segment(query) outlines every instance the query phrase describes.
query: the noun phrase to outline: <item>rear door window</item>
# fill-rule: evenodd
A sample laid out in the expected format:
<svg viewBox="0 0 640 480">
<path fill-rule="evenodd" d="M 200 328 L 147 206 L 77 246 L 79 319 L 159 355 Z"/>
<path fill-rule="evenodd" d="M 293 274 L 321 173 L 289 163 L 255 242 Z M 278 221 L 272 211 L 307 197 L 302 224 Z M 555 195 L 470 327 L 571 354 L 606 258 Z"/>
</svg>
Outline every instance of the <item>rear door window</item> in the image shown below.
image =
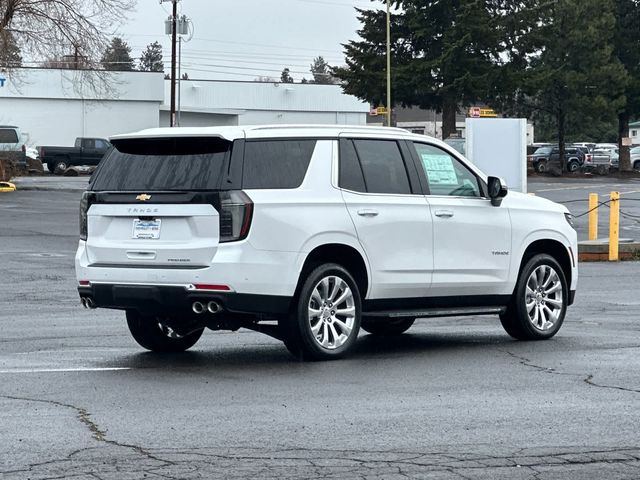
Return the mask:
<svg viewBox="0 0 640 480">
<path fill-rule="evenodd" d="M 372 193 L 399 194 L 412 194 L 406 167 L 398 143 L 394 140 L 372 140 L 358 139 L 353 141 L 362 170 L 367 192 Z"/>
<path fill-rule="evenodd" d="M 339 187 L 349 190 L 359 192 L 367 192 L 362 169 L 359 162 L 353 142 L 348 139 L 341 139 L 339 145 Z"/>
<path fill-rule="evenodd" d="M 0 143 L 2 143 L 15 144 L 19 142 L 17 132 L 13 129 L 0 129 Z"/>
<path fill-rule="evenodd" d="M 289 139 L 285 140 L 263 140 L 247 141 L 245 145 L 242 188 L 249 189 L 289 189 L 298 188 L 303 181 L 316 145 L 316 140 L 302 139 Z"/>
<path fill-rule="evenodd" d="M 92 183 L 92 190 L 111 191 L 198 191 L 219 189 L 225 161 L 231 150 L 232 142 L 218 138 L 183 137 L 179 138 L 133 139 L 114 141 L 114 147 L 101 163 Z"/>
</svg>

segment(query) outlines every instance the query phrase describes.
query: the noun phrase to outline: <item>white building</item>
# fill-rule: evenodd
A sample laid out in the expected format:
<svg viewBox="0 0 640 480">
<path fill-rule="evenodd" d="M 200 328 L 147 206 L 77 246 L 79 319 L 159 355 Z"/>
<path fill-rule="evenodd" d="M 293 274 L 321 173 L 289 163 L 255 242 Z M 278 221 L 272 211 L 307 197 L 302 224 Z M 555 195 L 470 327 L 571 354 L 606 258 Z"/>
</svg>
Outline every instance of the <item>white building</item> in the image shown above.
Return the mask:
<svg viewBox="0 0 640 480">
<path fill-rule="evenodd" d="M 0 88 L 0 124 L 18 125 L 21 129 L 27 145 L 73 145 L 75 138 L 79 136 L 102 137 L 158 126 L 159 109 L 164 100 L 164 82 L 162 73 L 124 72 L 110 75 L 107 88 L 101 93 L 95 93 L 80 76 L 87 73 L 68 70 L 36 69 L 23 69 L 12 73 L 11 77 L 0 74 L 0 79 L 4 79 Z"/>
<path fill-rule="evenodd" d="M 81 80 L 87 71 L 40 69 L 19 69 L 10 76 L 0 74 L 0 124 L 16 125 L 21 128 L 26 145 L 73 145 L 76 137 L 104 137 L 169 124 L 170 82 L 163 79 L 163 73 L 129 72 L 110 73 L 107 92 L 98 93 Z M 180 126 L 244 125 L 282 123 L 365 124 L 369 106 L 354 97 L 344 94 L 339 86 L 326 85 L 194 80 L 181 81 L 181 103 Z"/>
<path fill-rule="evenodd" d="M 180 126 L 243 125 L 270 124 L 297 124 L 304 123 L 327 124 L 344 124 L 365 125 L 369 106 L 353 96 L 344 94 L 340 86 L 334 85 L 301 84 L 270 82 L 250 82 L 203 80 L 182 80 L 178 90 L 180 94 L 180 113 L 178 121 Z M 165 103 L 161 108 L 160 122 L 162 126 L 169 126 L 170 81 L 165 81 Z"/>
</svg>

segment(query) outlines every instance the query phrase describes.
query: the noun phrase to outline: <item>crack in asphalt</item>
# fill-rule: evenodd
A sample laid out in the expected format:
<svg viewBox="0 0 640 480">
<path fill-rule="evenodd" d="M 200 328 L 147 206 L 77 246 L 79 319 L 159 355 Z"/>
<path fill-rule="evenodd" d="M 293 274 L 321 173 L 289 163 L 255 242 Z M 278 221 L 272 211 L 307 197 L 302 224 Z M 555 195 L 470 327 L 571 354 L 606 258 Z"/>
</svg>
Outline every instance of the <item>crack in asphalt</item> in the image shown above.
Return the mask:
<svg viewBox="0 0 640 480">
<path fill-rule="evenodd" d="M 78 420 L 90 433 L 93 439 L 102 444 L 128 449 L 154 462 L 154 464 L 131 469 L 131 459 L 124 456 L 112 455 L 109 462 L 102 461 L 120 472 L 120 461 L 127 472 L 137 471 L 146 477 L 153 476 L 169 479 L 183 478 L 185 468 L 195 470 L 228 468 L 224 462 L 238 463 L 243 467 L 237 474 L 242 476 L 248 468 L 256 469 L 263 476 L 279 477 L 278 473 L 291 468 L 299 469 L 308 478 L 340 478 L 352 474 L 365 478 L 395 475 L 410 478 L 419 470 L 429 469 L 433 472 L 446 472 L 465 480 L 469 480 L 473 477 L 464 474 L 482 470 L 526 468 L 533 472 L 532 479 L 539 479 L 542 473 L 537 468 L 573 465 L 624 464 L 636 468 L 640 466 L 630 462 L 640 462 L 640 448 L 598 449 L 540 454 L 527 454 L 527 448 L 518 449 L 510 455 L 497 455 L 458 453 L 435 451 L 430 452 L 374 450 L 343 450 L 303 448 L 287 448 L 272 450 L 227 447 L 224 452 L 208 451 L 204 449 L 159 449 L 155 452 L 140 446 L 112 440 L 107 437 L 107 431 L 92 420 L 90 412 L 85 408 L 54 400 L 4 395 L 0 396 L 6 400 L 42 403 L 74 411 Z M 76 469 L 60 476 L 57 471 L 46 479 L 51 480 L 88 475 L 98 480 L 102 479 L 91 460 L 75 459 L 80 453 L 98 449 L 100 447 L 88 447 L 72 451 L 66 458 L 30 464 L 25 468 L 14 470 L 0 471 L 2 475 L 27 473 L 33 474 L 35 469 L 46 471 L 58 467 Z M 581 377 L 581 375 L 558 372 L 554 369 L 534 364 L 528 359 L 510 352 L 503 352 L 519 360 L 521 364 L 541 372 Z M 593 386 L 640 393 L 636 389 L 596 384 L 590 374 L 584 381 Z M 171 455 L 187 455 L 187 459 L 172 460 L 161 457 Z M 180 474 L 175 476 L 169 471 L 172 467 L 180 470 Z"/>
<path fill-rule="evenodd" d="M 107 438 L 107 432 L 99 427 L 91 418 L 89 411 L 84 408 L 70 404 L 53 400 L 41 399 L 4 395 L 0 395 L 0 398 L 17 401 L 41 403 L 74 410 L 77 418 L 91 433 L 93 440 L 115 446 L 132 450 L 139 454 L 152 460 L 164 463 L 167 465 L 173 464 L 172 462 L 159 458 L 152 454 L 142 447 L 136 445 L 124 443 L 113 440 Z M 78 451 L 72 452 L 75 455 Z M 45 462 L 44 464 L 53 462 Z"/>
<path fill-rule="evenodd" d="M 104 474 L 115 472 L 171 479 L 185 478 L 185 472 L 212 473 L 224 471 L 225 478 L 244 478 L 248 477 L 280 478 L 284 476 L 310 478 L 383 478 L 394 475 L 411 478 L 420 472 L 428 471 L 433 474 L 446 472 L 465 480 L 471 480 L 480 470 L 524 468 L 532 471 L 532 479 L 539 479 L 543 473 L 536 468 L 566 467 L 570 465 L 620 464 L 636 468 L 640 467 L 632 462 L 640 462 L 640 447 L 604 449 L 587 449 L 541 454 L 527 454 L 523 448 L 510 455 L 492 455 L 468 453 L 339 450 L 304 448 L 272 450 L 261 450 L 256 448 L 224 447 L 227 453 L 219 452 L 194 451 L 190 449 L 158 449 L 155 453 L 122 443 L 104 439 L 105 433 L 96 426 L 94 430 L 101 432 L 101 442 L 116 446 L 131 448 L 162 465 L 141 465 L 130 457 L 107 456 L 103 453 L 98 464 L 107 465 L 110 470 Z M 101 472 L 97 471 L 95 458 L 78 459 L 61 473 L 59 468 L 46 479 L 70 478 L 87 475 L 98 480 L 102 480 Z M 88 447 L 76 451 L 61 460 L 32 464 L 26 469 L 0 472 L 4 475 L 29 472 L 30 476 L 39 474 L 34 468 L 46 469 L 50 465 L 66 468 L 65 463 L 80 452 L 94 450 L 98 447 Z M 35 400 L 76 410 L 85 410 L 55 401 Z M 160 455 L 184 455 L 184 459 L 160 459 Z M 491 465 L 483 465 L 482 460 L 498 462 Z M 33 401 L 19 397 L 8 397 L 12 399 Z M 376 458 L 366 458 L 374 454 Z M 174 472 L 172 468 L 180 469 Z"/>
<path fill-rule="evenodd" d="M 544 373 L 582 378 L 584 383 L 590 386 L 600 388 L 617 390 L 634 393 L 640 393 L 640 389 L 636 389 L 611 385 L 600 384 L 593 381 L 594 375 L 589 373 L 586 377 L 582 374 L 563 372 L 558 371 L 554 368 L 546 367 L 534 364 L 527 358 L 506 350 L 497 349 L 497 350 L 510 356 L 518 360 L 521 365 L 533 368 Z M 636 347 L 626 347 L 629 348 L 638 348 Z"/>
<path fill-rule="evenodd" d="M 628 388 L 624 387 L 610 385 L 606 385 L 600 384 L 593 382 L 593 378 L 594 376 L 590 374 L 584 380 L 585 383 L 591 386 L 601 388 L 618 390 L 627 392 L 640 393 L 639 389 Z"/>
</svg>

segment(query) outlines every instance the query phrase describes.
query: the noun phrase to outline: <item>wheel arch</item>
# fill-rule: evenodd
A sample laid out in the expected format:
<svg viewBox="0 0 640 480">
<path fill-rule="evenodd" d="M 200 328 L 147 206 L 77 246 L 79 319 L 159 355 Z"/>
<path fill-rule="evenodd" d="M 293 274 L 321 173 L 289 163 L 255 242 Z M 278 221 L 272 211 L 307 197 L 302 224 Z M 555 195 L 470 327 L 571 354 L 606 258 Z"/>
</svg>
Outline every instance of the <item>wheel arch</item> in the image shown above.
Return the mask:
<svg viewBox="0 0 640 480">
<path fill-rule="evenodd" d="M 565 276 L 569 288 L 572 283 L 572 260 L 569 252 L 564 244 L 558 240 L 546 238 L 548 239 L 539 239 L 531 242 L 524 251 L 518 272 L 518 278 L 527 262 L 537 254 L 547 254 L 554 258 L 560 265 Z"/>
<path fill-rule="evenodd" d="M 343 243 L 328 243 L 317 246 L 308 253 L 300 269 L 296 291 L 297 295 L 306 275 L 317 266 L 324 263 L 335 263 L 344 267 L 353 277 L 360 291 L 361 298 L 365 299 L 370 283 L 369 270 L 364 255 L 354 247 Z"/>
</svg>

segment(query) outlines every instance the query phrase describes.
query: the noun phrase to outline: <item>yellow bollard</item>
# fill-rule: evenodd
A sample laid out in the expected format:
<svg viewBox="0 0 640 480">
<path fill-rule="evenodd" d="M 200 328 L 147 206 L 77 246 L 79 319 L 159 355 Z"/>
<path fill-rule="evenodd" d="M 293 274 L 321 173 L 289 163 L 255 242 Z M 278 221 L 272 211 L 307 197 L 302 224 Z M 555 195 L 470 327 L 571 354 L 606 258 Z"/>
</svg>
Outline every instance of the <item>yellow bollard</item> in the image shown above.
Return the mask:
<svg viewBox="0 0 640 480">
<path fill-rule="evenodd" d="M 620 193 L 615 191 L 610 194 L 611 203 L 610 204 L 610 214 L 609 237 L 609 261 L 618 261 L 619 235 L 619 203 Z"/>
<path fill-rule="evenodd" d="M 589 226 L 588 235 L 589 240 L 597 240 L 598 234 L 598 205 L 599 199 L 597 193 L 589 193 L 589 204 L 588 208 L 589 212 Z"/>
</svg>

